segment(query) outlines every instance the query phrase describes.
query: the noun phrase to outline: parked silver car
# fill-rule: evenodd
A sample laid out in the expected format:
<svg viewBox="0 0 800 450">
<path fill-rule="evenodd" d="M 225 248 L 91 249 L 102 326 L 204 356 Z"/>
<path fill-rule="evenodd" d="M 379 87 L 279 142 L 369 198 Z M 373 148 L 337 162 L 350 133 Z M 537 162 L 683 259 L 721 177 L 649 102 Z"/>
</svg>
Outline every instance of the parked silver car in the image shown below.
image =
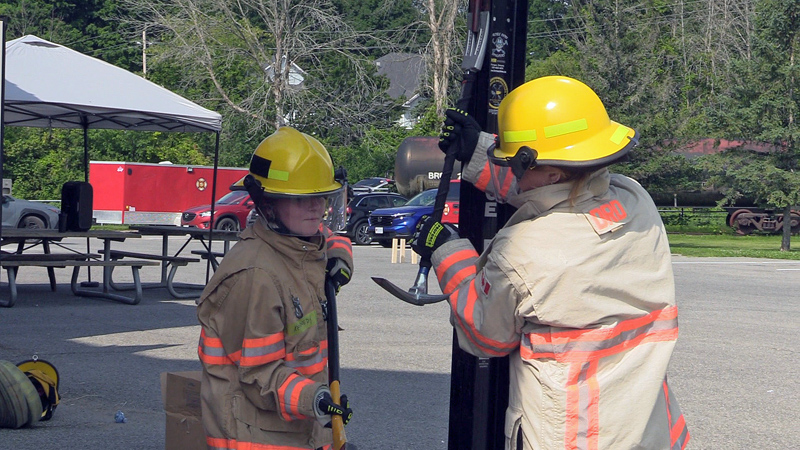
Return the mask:
<svg viewBox="0 0 800 450">
<path fill-rule="evenodd" d="M 20 199 L 8 195 L 4 195 L 2 201 L 2 227 L 27 228 L 48 228 L 57 229 L 59 220 L 60 209 L 47 204 Z"/>
</svg>

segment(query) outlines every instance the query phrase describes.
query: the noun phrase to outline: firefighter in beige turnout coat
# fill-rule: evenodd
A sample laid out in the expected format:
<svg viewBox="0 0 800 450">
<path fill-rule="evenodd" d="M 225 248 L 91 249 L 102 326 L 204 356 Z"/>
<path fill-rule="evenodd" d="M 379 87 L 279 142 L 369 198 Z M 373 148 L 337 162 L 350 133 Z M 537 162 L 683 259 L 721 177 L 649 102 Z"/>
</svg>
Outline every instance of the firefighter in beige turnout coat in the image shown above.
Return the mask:
<svg viewBox="0 0 800 450">
<path fill-rule="evenodd" d="M 661 219 L 648 193 L 635 180 L 608 172 L 605 166 L 619 159 L 637 142 L 632 129 L 609 120 L 602 103 L 593 91 L 581 82 L 563 77 L 545 77 L 527 83 L 505 97 L 499 108 L 499 145 L 463 112 L 449 110 L 439 145 L 446 149 L 454 141 L 461 143 L 458 158 L 467 163 L 461 177 L 518 209 L 480 256 L 467 239 L 457 239 L 456 230 L 429 220 L 422 225 L 413 247 L 420 253 L 429 252 L 443 292 L 449 295 L 451 317 L 461 349 L 480 357 L 510 356 L 510 388 L 506 428 L 506 449 L 683 449 L 690 437 L 665 373 L 679 332 L 669 246 Z"/>
<path fill-rule="evenodd" d="M 324 284 L 326 276 L 338 277 L 339 284 L 346 283 L 352 270 L 352 251 L 349 240 L 330 233 L 330 220 L 321 228 L 324 212 L 331 221 L 342 219 L 344 191 L 342 184 L 334 180 L 331 160 L 323 146 L 314 138 L 284 126 L 265 139 L 255 151 L 245 184 L 259 210 L 260 217 L 253 226 L 243 231 L 240 240 L 225 257 L 199 299 L 198 317 L 202 327 L 198 353 L 203 366 L 201 390 L 202 414 L 208 449 L 266 448 L 280 450 L 330 448 L 332 431 L 324 426 L 330 419 L 330 414 L 341 414 L 346 422 L 351 413 L 344 397 L 341 406 L 332 402 L 327 386 L 327 337 Z"/>
</svg>

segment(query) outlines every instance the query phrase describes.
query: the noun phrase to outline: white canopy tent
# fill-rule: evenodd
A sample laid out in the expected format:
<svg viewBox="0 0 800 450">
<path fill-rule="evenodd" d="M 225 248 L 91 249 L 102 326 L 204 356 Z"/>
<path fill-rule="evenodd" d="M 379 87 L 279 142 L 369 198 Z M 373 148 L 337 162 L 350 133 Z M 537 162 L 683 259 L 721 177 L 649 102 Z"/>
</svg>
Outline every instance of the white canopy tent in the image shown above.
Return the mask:
<svg viewBox="0 0 800 450">
<path fill-rule="evenodd" d="M 198 105 L 137 75 L 105 62 L 32 35 L 26 36 L 6 42 L 3 123 L 8 126 L 75 128 L 84 130 L 84 177 L 88 182 L 88 129 L 108 129 L 177 132 L 215 132 L 216 138 L 211 205 L 216 201 L 216 177 L 218 162 L 221 115 Z M 3 154 L 0 142 L 0 176 L 3 172 Z"/>
</svg>

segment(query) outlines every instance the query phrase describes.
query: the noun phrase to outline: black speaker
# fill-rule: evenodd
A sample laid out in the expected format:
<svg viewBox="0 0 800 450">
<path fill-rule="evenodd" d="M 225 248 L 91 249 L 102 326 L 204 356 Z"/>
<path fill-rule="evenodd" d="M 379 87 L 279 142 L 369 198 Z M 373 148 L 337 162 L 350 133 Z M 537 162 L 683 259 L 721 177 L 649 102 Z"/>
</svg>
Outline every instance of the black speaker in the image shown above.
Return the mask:
<svg viewBox="0 0 800 450">
<path fill-rule="evenodd" d="M 59 231 L 86 231 L 90 229 L 92 225 L 93 207 L 93 190 L 91 184 L 87 182 L 69 181 L 62 186 L 61 197 L 61 206 L 63 219 L 59 221 Z"/>
</svg>

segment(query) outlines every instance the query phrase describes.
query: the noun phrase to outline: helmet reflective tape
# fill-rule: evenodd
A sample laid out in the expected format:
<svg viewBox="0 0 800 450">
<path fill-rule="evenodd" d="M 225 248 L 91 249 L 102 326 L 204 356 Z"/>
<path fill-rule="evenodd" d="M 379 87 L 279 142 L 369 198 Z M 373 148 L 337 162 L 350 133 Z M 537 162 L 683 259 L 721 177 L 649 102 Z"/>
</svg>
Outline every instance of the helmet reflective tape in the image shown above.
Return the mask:
<svg viewBox="0 0 800 450">
<path fill-rule="evenodd" d="M 504 131 L 504 140 L 507 142 L 515 142 L 536 141 L 537 139 L 536 130 L 524 130 L 520 131 Z"/>
<path fill-rule="evenodd" d="M 289 172 L 270 168 L 272 162 L 269 160 L 261 157 L 257 155 L 253 155 L 252 159 L 251 159 L 249 171 L 255 175 L 261 176 L 263 178 L 284 181 L 289 181 Z"/>
</svg>

